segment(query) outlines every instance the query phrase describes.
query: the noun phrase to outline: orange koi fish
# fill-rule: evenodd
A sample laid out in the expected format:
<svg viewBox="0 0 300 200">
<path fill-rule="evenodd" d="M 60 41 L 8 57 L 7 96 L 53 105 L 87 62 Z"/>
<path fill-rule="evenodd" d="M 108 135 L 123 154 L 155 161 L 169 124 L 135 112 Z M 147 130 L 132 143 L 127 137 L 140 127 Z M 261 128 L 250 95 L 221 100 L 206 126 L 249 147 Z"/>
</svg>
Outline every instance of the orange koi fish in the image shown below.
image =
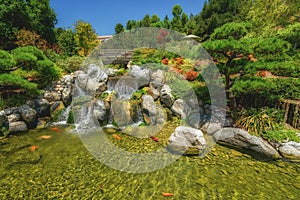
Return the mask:
<svg viewBox="0 0 300 200">
<path fill-rule="evenodd" d="M 38 146 L 34 146 L 34 145 L 28 148 L 30 149 L 28 150 L 32 151 L 32 152 L 37 150 L 38 148 Z"/>
<path fill-rule="evenodd" d="M 159 139 L 157 137 L 151 136 L 150 137 L 151 139 L 156 142 L 159 142 Z"/>
<path fill-rule="evenodd" d="M 49 139 L 53 136 L 48 135 L 44 135 L 42 136 L 38 137 L 41 139 Z"/>
<path fill-rule="evenodd" d="M 61 132 L 62 130 L 60 128 L 56 127 L 51 127 L 50 130 L 52 130 L 56 132 Z"/>
<path fill-rule="evenodd" d="M 170 193 L 163 193 L 162 195 L 165 197 L 170 197 L 175 195 L 171 193 Z"/>
<path fill-rule="evenodd" d="M 121 137 L 115 134 L 112 134 L 112 137 L 119 140 L 121 139 Z"/>
</svg>

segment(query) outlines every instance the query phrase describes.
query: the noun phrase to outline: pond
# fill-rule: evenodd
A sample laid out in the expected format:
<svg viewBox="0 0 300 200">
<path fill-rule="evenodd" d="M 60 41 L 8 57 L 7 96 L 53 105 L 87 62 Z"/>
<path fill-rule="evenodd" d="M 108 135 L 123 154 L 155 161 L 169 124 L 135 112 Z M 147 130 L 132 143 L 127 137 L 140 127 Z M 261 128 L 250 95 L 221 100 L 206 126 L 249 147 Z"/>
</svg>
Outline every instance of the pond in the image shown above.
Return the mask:
<svg viewBox="0 0 300 200">
<path fill-rule="evenodd" d="M 166 167 L 156 171 L 145 173 L 127 173 L 110 168 L 97 160 L 89 153 L 78 136 L 70 131 L 58 128 L 54 129 L 35 130 L 23 135 L 14 136 L 0 141 L 0 158 L 1 166 L 0 199 L 119 199 L 181 199 L 194 200 L 206 199 L 300 199 L 300 164 L 280 161 L 259 160 L 243 152 L 216 144 L 210 153 L 202 159 L 197 156 L 182 156 L 177 160 Z M 162 145 L 163 141 L 156 142 L 149 139 L 139 139 L 120 133 L 115 133 L 122 139 L 114 138 L 110 132 L 107 137 L 117 145 L 126 146 L 131 150 L 140 148 L 144 149 L 148 146 L 150 150 L 156 146 Z M 164 197 L 163 193 L 173 193 L 171 197 Z M 141 143 L 136 142 L 142 140 Z"/>
</svg>

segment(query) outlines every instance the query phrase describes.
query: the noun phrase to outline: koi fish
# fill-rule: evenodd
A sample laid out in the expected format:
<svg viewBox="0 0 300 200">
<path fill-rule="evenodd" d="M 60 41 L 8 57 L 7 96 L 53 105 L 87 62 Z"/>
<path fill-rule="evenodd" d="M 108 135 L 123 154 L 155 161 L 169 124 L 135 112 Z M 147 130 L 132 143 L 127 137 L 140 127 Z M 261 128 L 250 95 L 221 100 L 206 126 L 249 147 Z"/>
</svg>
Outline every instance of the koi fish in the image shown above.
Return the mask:
<svg viewBox="0 0 300 200">
<path fill-rule="evenodd" d="M 170 197 L 175 195 L 171 193 L 170 193 L 163 193 L 162 195 L 165 197 Z"/>
<path fill-rule="evenodd" d="M 156 142 L 159 142 L 159 139 L 157 137 L 151 136 L 150 137 L 151 139 Z"/>
<path fill-rule="evenodd" d="M 50 130 L 52 130 L 56 132 L 61 132 L 62 130 L 60 128 L 56 127 L 51 127 Z"/>
<path fill-rule="evenodd" d="M 112 134 L 112 137 L 119 140 L 121 139 L 121 137 L 115 134 Z"/>
<path fill-rule="evenodd" d="M 53 136 L 48 135 L 44 135 L 42 136 L 38 137 L 41 139 L 49 139 Z"/>
<path fill-rule="evenodd" d="M 34 145 L 28 148 L 30 149 L 28 150 L 32 151 L 32 152 L 37 150 L 38 148 L 38 146 L 34 146 Z"/>
</svg>

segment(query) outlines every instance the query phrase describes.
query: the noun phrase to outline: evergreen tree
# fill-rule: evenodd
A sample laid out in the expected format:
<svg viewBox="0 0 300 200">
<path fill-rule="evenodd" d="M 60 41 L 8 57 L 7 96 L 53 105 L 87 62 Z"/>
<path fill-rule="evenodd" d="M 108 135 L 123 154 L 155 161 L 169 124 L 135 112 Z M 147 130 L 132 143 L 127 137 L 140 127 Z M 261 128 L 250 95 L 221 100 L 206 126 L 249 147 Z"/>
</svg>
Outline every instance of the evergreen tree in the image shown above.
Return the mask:
<svg viewBox="0 0 300 200">
<path fill-rule="evenodd" d="M 118 34 L 124 32 L 124 27 L 121 23 L 117 23 L 119 24 L 116 24 L 115 29 L 115 34 Z"/>
</svg>

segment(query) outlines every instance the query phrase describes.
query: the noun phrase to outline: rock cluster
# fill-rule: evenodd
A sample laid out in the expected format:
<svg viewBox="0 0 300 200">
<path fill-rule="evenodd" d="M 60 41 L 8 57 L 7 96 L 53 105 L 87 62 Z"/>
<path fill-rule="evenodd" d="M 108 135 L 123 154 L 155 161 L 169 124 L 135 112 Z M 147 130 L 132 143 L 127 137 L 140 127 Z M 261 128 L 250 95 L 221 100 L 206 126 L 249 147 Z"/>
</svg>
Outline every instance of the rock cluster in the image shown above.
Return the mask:
<svg viewBox="0 0 300 200">
<path fill-rule="evenodd" d="M 229 144 L 241 148 L 245 148 L 275 159 L 282 157 L 289 159 L 300 159 L 300 144 L 295 142 L 290 142 L 279 144 L 270 144 L 261 138 L 252 135 L 242 129 L 230 128 L 232 124 L 231 120 L 227 117 L 225 109 L 210 105 L 203 105 L 193 94 L 187 95 L 187 98 L 180 97 L 176 98 L 170 84 L 166 80 L 164 73 L 161 69 L 152 70 L 138 66 L 130 66 L 129 71 L 127 76 L 115 77 L 115 71 L 102 69 L 96 65 L 91 64 L 86 71 L 77 71 L 72 74 L 64 76 L 58 81 L 46 89 L 43 95 L 39 98 L 28 101 L 25 105 L 7 109 L 0 111 L 0 127 L 7 127 L 10 133 L 25 131 L 41 125 L 45 126 L 44 120 L 54 119 L 73 102 L 73 107 L 80 103 L 79 109 L 83 108 L 82 104 L 86 104 L 85 109 L 91 113 L 91 118 L 102 126 L 114 123 L 120 127 L 134 124 L 143 120 L 144 124 L 152 126 L 161 125 L 172 115 L 180 117 L 185 123 L 184 125 L 177 127 L 169 139 L 168 148 L 182 153 L 191 148 L 198 151 L 202 151 L 209 146 L 208 136 L 219 142 Z M 88 116 L 87 113 L 83 113 L 76 123 L 87 120 Z M 81 97 L 88 94 L 93 98 L 88 100 Z M 151 133 L 143 133 L 142 136 L 151 136 Z M 135 94 L 136 91 L 141 91 L 140 94 Z M 141 96 L 133 98 L 134 95 Z"/>
<path fill-rule="evenodd" d="M 68 106 L 69 106 L 72 100 L 72 95 L 73 85 L 76 75 L 72 74 L 61 77 L 58 81 L 53 83 L 52 85 L 45 89 L 44 94 L 37 98 L 27 101 L 25 105 L 10 108 L 0 111 L 0 127 L 7 127 L 9 133 L 22 132 L 38 127 L 44 127 L 46 123 L 44 122 L 50 120 L 51 118 L 55 118 L 63 110 Z"/>
</svg>

